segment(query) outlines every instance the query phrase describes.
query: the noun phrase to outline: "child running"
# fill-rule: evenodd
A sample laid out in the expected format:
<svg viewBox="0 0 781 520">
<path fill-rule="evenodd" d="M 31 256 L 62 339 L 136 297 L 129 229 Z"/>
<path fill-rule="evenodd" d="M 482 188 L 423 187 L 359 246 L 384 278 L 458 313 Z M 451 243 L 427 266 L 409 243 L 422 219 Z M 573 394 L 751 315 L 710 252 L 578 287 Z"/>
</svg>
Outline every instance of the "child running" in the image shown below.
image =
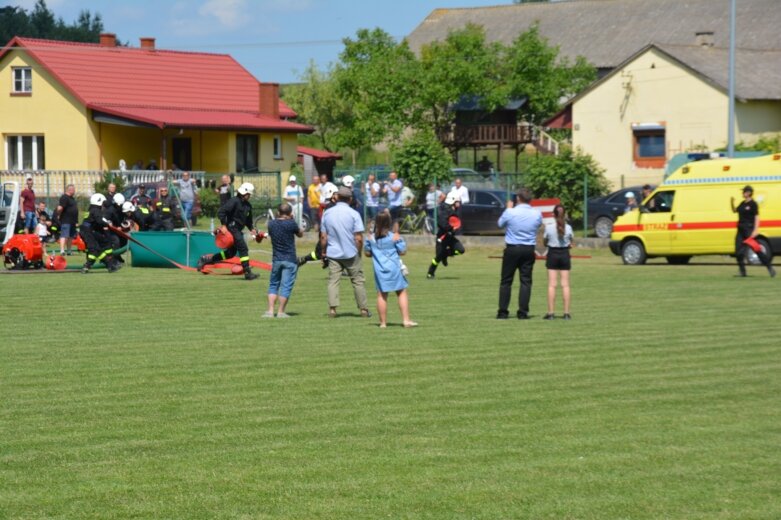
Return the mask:
<svg viewBox="0 0 781 520">
<path fill-rule="evenodd" d="M 406 253 L 406 243 L 400 236 L 391 234 L 392 219 L 387 209 L 377 215 L 374 236 L 370 235 L 364 247 L 365 255 L 373 260 L 375 283 L 378 292 L 377 303 L 377 308 L 380 320 L 380 328 L 387 328 L 387 300 L 389 291 L 395 291 L 398 297 L 398 302 L 402 317 L 404 328 L 410 328 L 419 325 L 410 319 L 409 312 L 407 287 L 408 283 L 403 273 L 400 256 Z"/>
</svg>

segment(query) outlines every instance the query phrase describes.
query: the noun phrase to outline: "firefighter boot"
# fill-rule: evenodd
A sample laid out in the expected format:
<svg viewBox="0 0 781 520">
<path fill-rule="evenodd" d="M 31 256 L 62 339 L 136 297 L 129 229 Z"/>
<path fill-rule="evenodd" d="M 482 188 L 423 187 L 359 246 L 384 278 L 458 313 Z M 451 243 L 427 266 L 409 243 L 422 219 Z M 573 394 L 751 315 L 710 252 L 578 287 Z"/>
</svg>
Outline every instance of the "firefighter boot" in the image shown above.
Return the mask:
<svg viewBox="0 0 781 520">
<path fill-rule="evenodd" d="M 259 278 L 258 274 L 252 272 L 251 268 L 248 263 L 242 263 L 244 270 L 244 279 L 250 281 Z"/>
<path fill-rule="evenodd" d="M 200 257 L 197 263 L 197 271 L 202 272 L 204 266 L 212 263 L 212 256 L 214 255 L 209 254 L 205 254 Z"/>
</svg>

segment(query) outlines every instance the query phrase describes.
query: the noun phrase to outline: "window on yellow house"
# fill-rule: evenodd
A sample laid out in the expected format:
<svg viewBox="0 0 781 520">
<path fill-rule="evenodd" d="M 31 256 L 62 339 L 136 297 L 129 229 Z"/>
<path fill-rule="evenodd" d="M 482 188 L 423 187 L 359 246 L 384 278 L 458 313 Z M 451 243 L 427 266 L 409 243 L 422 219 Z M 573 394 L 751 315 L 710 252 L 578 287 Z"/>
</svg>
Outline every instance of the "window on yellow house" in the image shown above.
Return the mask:
<svg viewBox="0 0 781 520">
<path fill-rule="evenodd" d="M 636 166 L 642 168 L 663 168 L 666 161 L 666 129 L 664 125 L 658 124 L 644 124 L 632 124 L 633 138 L 633 159 Z"/>
<path fill-rule="evenodd" d="M 5 155 L 7 168 L 11 170 L 41 170 L 45 169 L 45 141 L 44 136 L 6 136 L 5 145 Z"/>
<path fill-rule="evenodd" d="M 13 67 L 13 93 L 32 93 L 32 71 L 30 67 Z"/>
<path fill-rule="evenodd" d="M 258 135 L 236 135 L 236 172 L 253 171 L 257 171 L 258 165 Z"/>
<path fill-rule="evenodd" d="M 274 136 L 273 139 L 273 157 L 276 159 L 282 159 L 282 151 L 281 140 L 280 136 Z"/>
</svg>

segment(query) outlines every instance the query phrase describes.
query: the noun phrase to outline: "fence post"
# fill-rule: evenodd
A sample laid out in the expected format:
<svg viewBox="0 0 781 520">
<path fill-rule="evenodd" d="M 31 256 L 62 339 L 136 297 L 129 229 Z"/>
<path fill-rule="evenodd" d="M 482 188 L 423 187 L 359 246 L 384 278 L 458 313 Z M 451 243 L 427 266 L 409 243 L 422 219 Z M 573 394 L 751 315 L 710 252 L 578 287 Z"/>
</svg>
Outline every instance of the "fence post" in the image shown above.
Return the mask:
<svg viewBox="0 0 781 520">
<path fill-rule="evenodd" d="M 583 184 L 584 188 L 583 211 L 583 237 L 587 238 L 588 234 L 587 229 L 588 231 L 588 173 L 584 171 L 584 182 Z"/>
</svg>

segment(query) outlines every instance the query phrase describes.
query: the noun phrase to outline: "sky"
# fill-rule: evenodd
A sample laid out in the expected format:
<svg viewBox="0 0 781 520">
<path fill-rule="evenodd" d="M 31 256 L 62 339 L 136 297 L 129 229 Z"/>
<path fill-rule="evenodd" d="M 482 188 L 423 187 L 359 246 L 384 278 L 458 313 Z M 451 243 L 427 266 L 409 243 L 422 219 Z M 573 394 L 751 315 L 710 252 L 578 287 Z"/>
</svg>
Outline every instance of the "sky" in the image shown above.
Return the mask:
<svg viewBox="0 0 781 520">
<path fill-rule="evenodd" d="M 405 37 L 435 8 L 476 7 L 491 5 L 511 4 L 511 0 L 181 0 L 47 0 L 47 6 L 67 23 L 75 21 L 80 11 L 87 10 L 102 16 L 105 31 L 115 33 L 120 40 L 139 47 L 139 37 L 155 37 L 157 48 L 221 53 L 230 54 L 260 81 L 294 83 L 312 60 L 322 69 L 336 61 L 342 48 L 342 38 L 354 37 L 358 29 L 379 27 L 398 39 Z M 31 10 L 36 0 L 0 0 L 0 5 L 18 5 Z"/>
</svg>

